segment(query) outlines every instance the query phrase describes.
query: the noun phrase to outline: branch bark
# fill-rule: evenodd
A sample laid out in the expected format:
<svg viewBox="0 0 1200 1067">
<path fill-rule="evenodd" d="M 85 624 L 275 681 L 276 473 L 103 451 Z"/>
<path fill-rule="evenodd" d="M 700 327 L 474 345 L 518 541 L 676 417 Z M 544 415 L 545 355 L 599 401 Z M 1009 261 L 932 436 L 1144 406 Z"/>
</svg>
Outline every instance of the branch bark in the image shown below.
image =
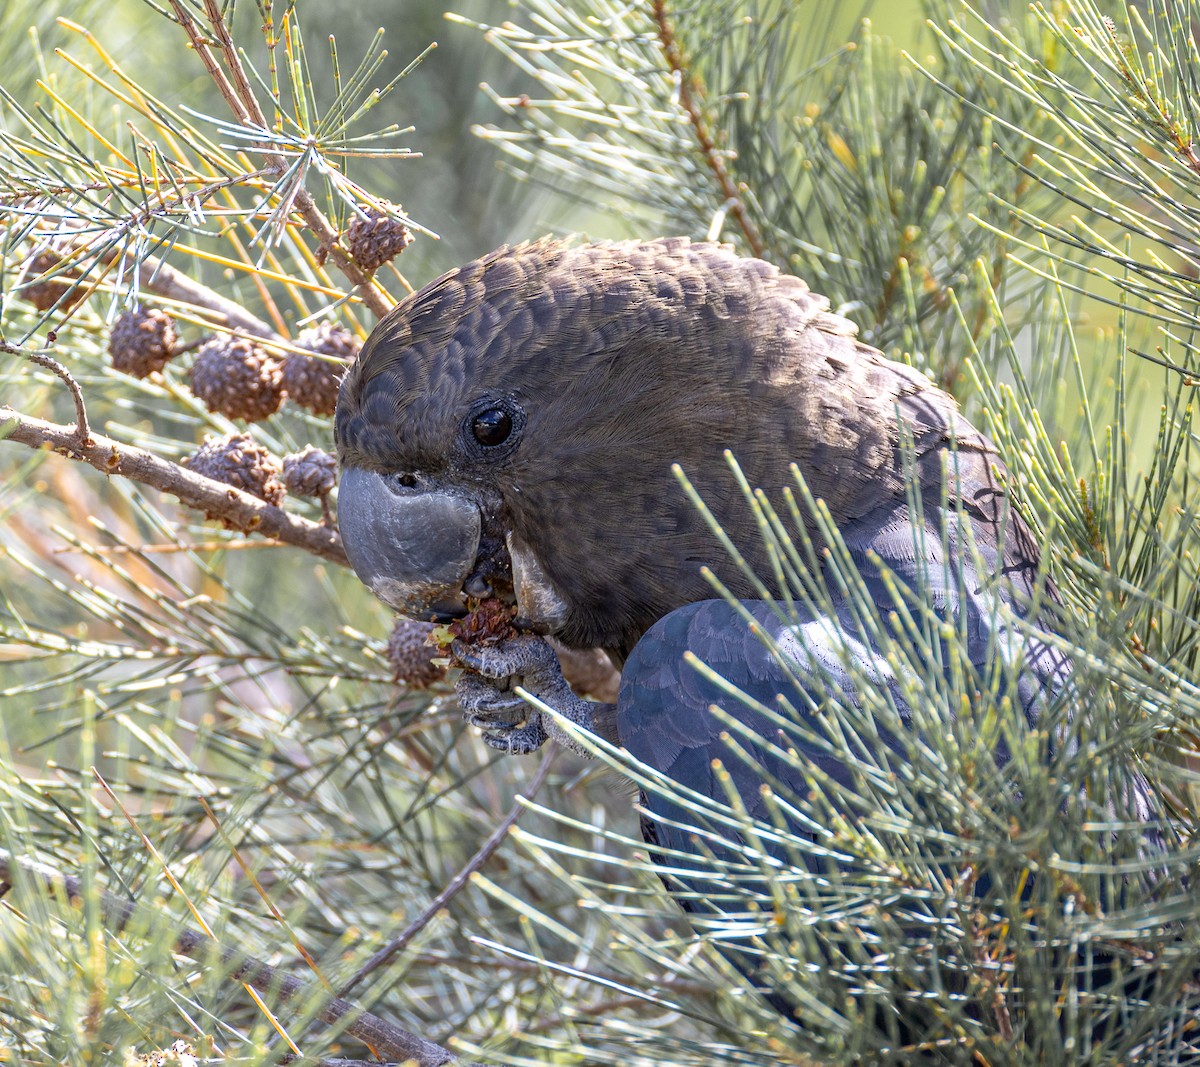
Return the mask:
<svg viewBox="0 0 1200 1067">
<path fill-rule="evenodd" d="M 91 432 L 84 399 L 81 389 L 77 381 L 63 365 L 44 353 L 27 351 L 0 341 L 0 352 L 22 356 L 36 364 L 52 371 L 68 386 L 75 407 L 77 419 L 75 433 L 77 443 L 85 446 L 91 442 Z"/>
<path fill-rule="evenodd" d="M 139 289 L 210 311 L 229 329 L 271 341 L 283 341 L 282 337 L 267 323 L 253 315 L 242 306 L 182 273 L 159 259 L 148 256 L 138 262 L 138 281 Z M 106 261 L 115 261 L 118 254 L 114 252 L 100 258 Z"/>
<path fill-rule="evenodd" d="M 74 460 L 84 462 L 106 475 L 120 475 L 177 497 L 181 503 L 247 533 L 254 533 L 304 550 L 338 565 L 350 566 L 338 533 L 331 525 L 318 524 L 263 501 L 228 484 L 209 479 L 147 451 L 92 432 L 83 446 L 76 427 L 53 423 L 22 414 L 12 408 L 0 407 L 0 443 L 6 439 L 29 447 L 47 449 Z M 614 699 L 620 675 L 601 650 L 574 650 L 555 644 L 566 679 L 581 693 L 601 699 Z"/>
<path fill-rule="evenodd" d="M 345 1024 L 344 1032 L 367 1044 L 379 1055 L 395 1061 L 414 1063 L 419 1067 L 437 1067 L 461 1063 L 453 1052 L 337 997 L 332 997 L 325 1002 L 317 1017 L 331 1025 Z M 215 956 L 230 981 L 243 982 L 286 1001 L 298 999 L 309 1001 L 319 995 L 312 985 L 254 958 L 219 944 L 207 935 L 188 927 L 182 927 L 176 935 L 175 948 L 177 952 L 207 964 Z M 8 854 L 0 853 L 0 879 L 8 888 L 21 876 L 38 879 L 49 893 L 60 893 L 74 904 L 85 899 L 79 878 L 60 873 L 45 865 L 25 861 L 15 862 Z M 105 924 L 114 932 L 120 932 L 135 914 L 137 904 L 106 892 L 100 892 L 99 903 Z"/>
<path fill-rule="evenodd" d="M 653 0 L 652 15 L 657 27 L 660 45 L 670 73 L 677 79 L 679 88 L 679 103 L 687 115 L 702 154 L 746 240 L 752 254 L 760 258 L 764 255 L 765 245 L 756 226 L 750 217 L 741 194 L 726 165 L 725 159 L 718 148 L 702 106 L 703 90 L 692 73 L 669 16 L 666 0 Z"/>
<path fill-rule="evenodd" d="M 225 74 L 210 47 L 210 42 L 179 0 L 171 0 L 171 6 L 178 22 L 205 65 L 206 69 L 241 124 L 267 131 L 267 120 L 258 103 L 235 48 L 221 7 L 212 0 L 204 0 L 205 14 L 226 59 L 234 82 Z M 340 243 L 338 233 L 305 188 L 297 190 L 294 203 L 308 227 L 343 274 L 356 290 L 366 306 L 380 319 L 392 310 L 392 303 L 375 283 L 372 275 L 366 273 Z M 264 143 L 271 171 L 282 176 L 290 163 Z"/>
<path fill-rule="evenodd" d="M 0 437 L 33 448 L 44 448 L 86 463 L 107 475 L 117 474 L 176 496 L 183 504 L 220 519 L 236 529 L 261 534 L 339 564 L 349 565 L 338 532 L 269 504 L 230 485 L 204 477 L 152 453 L 94 433 L 81 445 L 76 427 L 64 426 L 21 414 L 5 406 L 0 409 Z"/>
</svg>

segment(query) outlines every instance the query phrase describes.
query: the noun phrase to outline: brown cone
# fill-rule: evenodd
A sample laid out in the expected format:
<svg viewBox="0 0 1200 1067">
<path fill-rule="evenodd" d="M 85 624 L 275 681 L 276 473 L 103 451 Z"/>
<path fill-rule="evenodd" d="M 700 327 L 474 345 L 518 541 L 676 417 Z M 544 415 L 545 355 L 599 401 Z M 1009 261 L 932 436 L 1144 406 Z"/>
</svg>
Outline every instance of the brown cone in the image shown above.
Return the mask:
<svg viewBox="0 0 1200 1067">
<path fill-rule="evenodd" d="M 301 452 L 287 455 L 283 460 L 283 482 L 288 492 L 294 495 L 319 498 L 328 494 L 333 488 L 336 481 L 337 461 L 332 455 L 308 444 Z"/>
<path fill-rule="evenodd" d="M 442 679 L 448 668 L 443 664 L 437 664 L 432 661 L 444 653 L 428 642 L 429 635 L 434 628 L 433 624 L 398 617 L 387 645 L 387 656 L 394 672 L 394 681 L 402 681 L 414 688 L 425 688 Z"/>
<path fill-rule="evenodd" d="M 123 313 L 115 322 L 110 333 L 108 348 L 114 369 L 138 378 L 145 378 L 154 372 L 161 371 L 174 352 L 178 339 L 173 320 L 166 312 L 155 308 L 140 308 Z"/>
<path fill-rule="evenodd" d="M 320 415 L 332 415 L 335 409 L 340 381 L 350 363 L 356 358 L 360 344 L 351 332 L 330 322 L 301 332 L 296 342 L 299 347 L 346 361 L 345 364 L 290 352 L 284 360 L 282 375 L 283 385 L 287 395 L 292 401 Z"/>
<path fill-rule="evenodd" d="M 354 215 L 346 231 L 347 246 L 356 261 L 365 271 L 372 272 L 402 253 L 414 239 L 410 229 L 399 221 L 370 207 L 362 208 L 364 215 Z"/>
<path fill-rule="evenodd" d="M 210 410 L 232 418 L 254 421 L 263 419 L 278 411 L 283 399 L 281 362 L 249 340 L 218 335 L 200 349 L 191 371 L 192 391 Z"/>
<path fill-rule="evenodd" d="M 58 269 L 64 261 L 59 254 L 51 251 L 43 251 L 34 256 L 24 267 L 21 273 L 23 281 L 30 282 L 18 289 L 18 296 L 33 304 L 37 310 L 43 312 L 52 308 L 62 298 L 59 311 L 68 312 L 84 299 L 87 291 L 73 280 L 79 276 L 73 271 L 62 272 L 52 279 L 38 280 L 40 276 Z"/>
<path fill-rule="evenodd" d="M 235 434 L 223 438 L 207 437 L 197 452 L 183 461 L 183 465 L 196 474 L 233 486 L 259 498 L 272 505 L 279 506 L 287 493 L 280 477 L 282 468 L 279 460 L 247 434 Z M 208 513 L 207 518 L 219 517 Z"/>
</svg>

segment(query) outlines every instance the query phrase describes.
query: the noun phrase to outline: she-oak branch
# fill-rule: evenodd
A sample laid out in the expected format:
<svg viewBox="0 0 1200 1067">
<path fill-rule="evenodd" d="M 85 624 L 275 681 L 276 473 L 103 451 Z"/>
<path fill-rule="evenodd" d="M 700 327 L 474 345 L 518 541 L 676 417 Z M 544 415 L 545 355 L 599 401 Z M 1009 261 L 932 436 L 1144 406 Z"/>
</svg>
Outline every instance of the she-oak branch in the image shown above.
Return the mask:
<svg viewBox="0 0 1200 1067">
<path fill-rule="evenodd" d="M 118 474 L 173 495 L 184 504 L 245 532 L 254 532 L 300 548 L 337 564 L 349 565 L 336 530 L 295 515 L 225 483 L 206 478 L 150 452 L 92 432 L 83 441 L 76 426 L 67 426 L 31 417 L 7 407 L 0 407 L 0 440 L 8 440 L 33 448 L 47 449 L 85 463 L 107 475 Z"/>
</svg>

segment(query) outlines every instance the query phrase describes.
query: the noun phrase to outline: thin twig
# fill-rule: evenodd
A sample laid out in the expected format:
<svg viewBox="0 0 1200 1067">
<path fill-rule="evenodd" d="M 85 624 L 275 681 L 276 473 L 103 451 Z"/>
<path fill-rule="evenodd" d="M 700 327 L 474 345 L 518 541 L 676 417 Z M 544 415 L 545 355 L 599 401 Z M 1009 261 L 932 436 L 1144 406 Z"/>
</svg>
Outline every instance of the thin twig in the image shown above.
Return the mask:
<svg viewBox="0 0 1200 1067">
<path fill-rule="evenodd" d="M 237 94 L 247 111 L 251 122 L 265 130 L 267 126 L 267 119 L 258 102 L 241 61 L 221 8 L 214 0 L 204 0 L 205 14 L 219 42 Z"/>
<path fill-rule="evenodd" d="M 413 939 L 465 886 L 471 877 L 490 857 L 502 843 L 525 809 L 522 800 L 532 799 L 543 785 L 559 749 L 557 745 L 549 745 L 537 771 L 527 787 L 516 797 L 510 811 L 469 860 L 422 912 L 401 933 L 372 955 L 352 977 L 339 989 L 339 995 L 344 997 L 369 975 L 392 959 L 408 945 Z"/>
<path fill-rule="evenodd" d="M 209 43 L 201 33 L 198 25 L 179 0 L 170 0 L 171 7 L 179 24 L 188 36 L 190 44 L 201 60 L 210 77 L 240 122 L 250 124 L 250 116 L 213 54 Z"/>
<path fill-rule="evenodd" d="M 0 341 L 0 350 L 6 353 L 23 357 L 36 364 L 52 371 L 67 385 L 72 397 L 76 413 L 76 423 L 75 434 L 78 446 L 85 450 L 92 442 L 84 398 L 80 386 L 63 364 L 43 353 L 31 351 Z"/>
<path fill-rule="evenodd" d="M 87 463 L 104 474 L 117 474 L 176 496 L 183 504 L 223 521 L 233 528 L 270 537 L 336 563 L 349 565 L 337 531 L 300 517 L 227 484 L 209 479 L 145 450 L 96 434 L 81 446 L 73 428 L 24 415 L 5 406 L 0 409 L 0 440 L 6 439 L 33 448 L 46 448 Z"/>
<path fill-rule="evenodd" d="M 118 555 L 129 554 L 142 555 L 192 553 L 255 549 L 269 549 L 279 547 L 284 543 L 267 539 L 231 539 L 197 542 L 163 543 L 156 544 L 68 545 L 57 546 L 50 550 L 55 556 L 81 552 L 102 555 Z"/>
<path fill-rule="evenodd" d="M 421 1067 L 436 1067 L 459 1062 L 453 1052 L 336 996 L 325 1000 L 316 1017 L 329 1024 L 344 1026 L 344 1033 L 370 1046 L 377 1054 L 397 1061 L 414 1063 Z M 310 1003 L 323 995 L 314 987 L 264 962 L 222 945 L 207 935 L 186 926 L 177 929 L 174 945 L 177 952 L 207 964 L 215 958 L 230 981 L 242 982 L 287 1001 Z M 74 903 L 84 901 L 85 895 L 80 879 L 29 861 L 15 861 L 8 854 L 0 853 L 0 880 L 13 881 L 22 876 L 39 879 L 51 894 L 61 894 Z M 113 933 L 120 933 L 137 912 L 137 903 L 100 890 L 98 900 L 105 923 Z"/>
<path fill-rule="evenodd" d="M 394 305 L 374 283 L 373 276 L 366 273 L 340 243 L 338 233 L 318 208 L 307 190 L 300 188 L 295 199 L 295 204 L 308 227 L 318 239 L 321 246 L 355 288 L 366 306 L 379 318 L 385 317 L 392 309 Z"/>
<path fill-rule="evenodd" d="M 318 1067 L 408 1067 L 409 1061 L 402 1063 L 383 1063 L 375 1059 L 368 1060 L 337 1058 L 319 1060 Z M 290 1055 L 280 1060 L 281 1065 L 293 1062 L 294 1058 Z"/>
<path fill-rule="evenodd" d="M 178 497 L 181 503 L 244 533 L 254 533 L 274 543 L 295 546 L 336 564 L 350 565 L 328 509 L 328 497 L 323 498 L 324 516 L 320 524 L 268 503 L 228 484 L 209 479 L 143 449 L 89 432 L 87 444 L 80 444 L 77 429 L 35 418 L 6 407 L 0 407 L 0 442 L 8 440 L 36 449 L 47 449 L 88 464 L 105 475 L 119 475 Z M 558 646 L 564 677 L 580 691 L 604 699 L 611 697 L 620 673 L 595 662 L 599 650 L 572 650 Z M 217 545 L 201 543 L 176 549 L 157 545 L 135 550 L 154 552 L 246 548 L 246 542 L 234 540 Z M 29 353 L 0 344 L 0 350 Z M 97 551 L 121 552 L 119 547 L 107 547 Z"/>
<path fill-rule="evenodd" d="M 283 344 L 288 343 L 273 327 L 246 310 L 243 306 L 184 274 L 160 259 L 149 255 L 141 257 L 128 255 L 136 270 L 138 289 L 210 312 L 213 323 L 224 327 L 234 334 L 248 335 Z M 95 262 L 104 266 L 105 273 L 96 278 L 90 278 L 89 294 L 95 286 L 128 253 L 123 248 L 111 246 L 95 253 Z M 87 242 L 78 239 L 69 246 L 74 256 L 85 256 L 91 252 Z"/>
<path fill-rule="evenodd" d="M 266 120 L 243 69 L 220 7 L 209 0 L 205 0 L 205 11 L 224 53 L 237 87 L 227 77 L 195 22 L 178 0 L 170 1 L 179 22 L 218 88 L 241 123 L 267 132 Z M 392 310 L 393 303 L 375 283 L 372 275 L 365 272 L 340 243 L 340 235 L 304 188 L 299 188 L 295 195 L 294 205 L 321 246 L 356 290 L 366 306 L 380 319 Z M 291 162 L 264 145 L 271 171 L 277 176 L 283 176 Z"/>
<path fill-rule="evenodd" d="M 273 341 L 283 341 L 282 337 L 267 323 L 253 315 L 241 305 L 189 277 L 155 257 L 147 256 L 137 262 L 139 289 L 189 305 L 211 311 L 222 324 L 231 330 Z M 101 255 L 99 259 L 107 264 L 116 260 L 121 253 L 114 250 Z"/>
<path fill-rule="evenodd" d="M 703 90 L 691 71 L 670 19 L 665 0 L 653 0 L 652 11 L 664 57 L 671 72 L 678 82 L 679 101 L 688 118 L 705 161 L 716 179 L 722 194 L 741 230 L 753 255 L 761 258 L 766 249 L 760 233 L 749 215 L 743 198 L 726 166 L 725 160 L 715 141 L 702 108 Z"/>
</svg>

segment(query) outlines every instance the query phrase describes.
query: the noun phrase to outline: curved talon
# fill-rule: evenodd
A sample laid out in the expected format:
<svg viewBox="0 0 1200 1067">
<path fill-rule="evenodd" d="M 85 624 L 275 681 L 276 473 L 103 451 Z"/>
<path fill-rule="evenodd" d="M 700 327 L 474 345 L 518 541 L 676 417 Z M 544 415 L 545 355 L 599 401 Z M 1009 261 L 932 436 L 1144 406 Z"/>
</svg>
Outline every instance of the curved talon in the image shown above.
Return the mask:
<svg viewBox="0 0 1200 1067">
<path fill-rule="evenodd" d="M 463 674 L 455 685 L 460 707 L 464 714 L 473 725 L 482 725 L 473 719 L 496 721 L 502 724 L 514 724 L 522 721 L 529 715 L 529 707 L 523 699 L 508 689 L 476 675 Z"/>
<path fill-rule="evenodd" d="M 470 726 L 477 728 L 486 733 L 498 733 L 522 727 L 526 720 L 524 715 L 510 723 L 493 716 L 476 714 L 463 714 L 464 721 Z"/>
<path fill-rule="evenodd" d="M 465 721 L 482 729 L 485 742 L 493 748 L 512 753 L 530 753 L 552 738 L 585 755 L 587 750 L 551 719 L 544 720 L 537 710 L 513 691 L 516 685 L 584 730 L 598 733 L 615 744 L 616 736 L 613 721 L 614 705 L 593 703 L 577 696 L 566 682 L 557 655 L 542 636 L 524 635 L 484 647 L 456 641 L 450 646 L 453 657 L 466 669 L 456 685 Z"/>
<path fill-rule="evenodd" d="M 483 739 L 490 747 L 513 754 L 527 754 L 540 748 L 548 738 L 539 715 L 531 712 L 530 718 L 520 727 L 509 731 L 499 732 L 483 732 Z"/>
</svg>

